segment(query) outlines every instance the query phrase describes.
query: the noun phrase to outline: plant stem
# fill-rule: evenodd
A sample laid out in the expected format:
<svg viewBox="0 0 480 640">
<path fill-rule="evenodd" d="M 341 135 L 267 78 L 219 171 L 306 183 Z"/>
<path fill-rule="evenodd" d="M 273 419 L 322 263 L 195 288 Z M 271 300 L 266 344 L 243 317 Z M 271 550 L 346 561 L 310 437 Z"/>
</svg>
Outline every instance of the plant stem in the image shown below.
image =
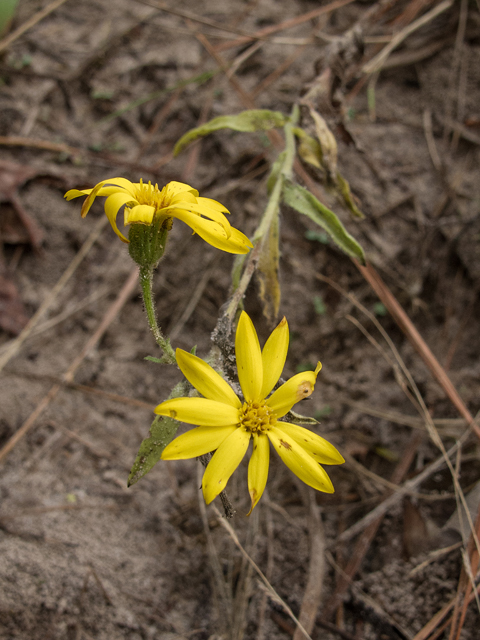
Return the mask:
<svg viewBox="0 0 480 640">
<path fill-rule="evenodd" d="M 153 267 L 140 267 L 140 281 L 145 309 L 149 325 L 156 342 L 164 353 L 165 363 L 172 364 L 176 362 L 175 354 L 168 339 L 164 337 L 159 327 L 157 322 L 152 292 L 153 274 Z"/>
</svg>

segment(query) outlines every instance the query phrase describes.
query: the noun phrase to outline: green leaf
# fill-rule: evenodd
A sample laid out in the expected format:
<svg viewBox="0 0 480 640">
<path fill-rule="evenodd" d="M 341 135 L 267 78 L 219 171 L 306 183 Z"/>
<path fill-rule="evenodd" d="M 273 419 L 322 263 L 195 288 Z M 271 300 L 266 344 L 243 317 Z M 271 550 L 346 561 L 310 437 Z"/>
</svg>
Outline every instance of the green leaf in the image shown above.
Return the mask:
<svg viewBox="0 0 480 640">
<path fill-rule="evenodd" d="M 324 205 L 318 201 L 316 197 L 304 188 L 285 179 L 283 190 L 283 198 L 286 203 L 301 214 L 305 215 L 325 230 L 332 238 L 339 248 L 343 250 L 346 254 L 357 259 L 363 264 L 365 264 L 365 255 L 363 249 L 355 239 L 348 233 L 335 213 L 330 210 Z"/>
<path fill-rule="evenodd" d="M 222 129 L 230 129 L 235 131 L 244 132 L 266 131 L 275 128 L 283 127 L 289 118 L 280 112 L 260 109 L 244 111 L 236 115 L 219 116 L 200 126 L 189 131 L 184 135 L 180 139 L 176 144 L 174 150 L 174 156 L 178 155 L 187 145 L 199 138 Z"/>
<path fill-rule="evenodd" d="M 165 361 L 161 358 L 157 358 L 152 356 L 147 356 L 143 358 L 145 360 L 159 364 L 163 364 L 164 362 Z"/>
<path fill-rule="evenodd" d="M 181 423 L 169 417 L 156 416 L 150 428 L 149 435 L 141 444 L 134 463 L 128 478 L 127 485 L 131 486 L 148 473 L 159 460 L 164 449 L 173 439 Z M 186 393 L 186 382 L 181 382 L 175 386 L 168 398 L 180 397 Z"/>
</svg>

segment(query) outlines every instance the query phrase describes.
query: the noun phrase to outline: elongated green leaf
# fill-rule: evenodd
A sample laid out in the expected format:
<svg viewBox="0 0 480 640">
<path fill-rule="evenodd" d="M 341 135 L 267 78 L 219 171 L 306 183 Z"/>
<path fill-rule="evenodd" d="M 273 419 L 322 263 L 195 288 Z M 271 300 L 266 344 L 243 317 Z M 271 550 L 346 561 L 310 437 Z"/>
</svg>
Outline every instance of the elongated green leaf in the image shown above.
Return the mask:
<svg viewBox="0 0 480 640">
<path fill-rule="evenodd" d="M 195 140 L 216 131 L 223 129 L 230 129 L 235 131 L 244 132 L 266 131 L 275 128 L 283 127 L 288 120 L 288 116 L 276 111 L 259 109 L 244 111 L 236 115 L 229 115 L 217 117 L 202 125 L 187 132 L 176 144 L 174 150 L 174 156 L 178 155 L 186 146 Z"/>
<path fill-rule="evenodd" d="M 134 484 L 149 472 L 159 460 L 164 449 L 173 439 L 181 423 L 169 417 L 156 416 L 150 427 L 150 436 L 144 440 L 141 444 L 134 463 L 128 478 L 127 485 L 130 486 Z M 169 398 L 180 397 L 186 393 L 186 384 L 182 382 L 175 386 Z"/>
<path fill-rule="evenodd" d="M 286 204 L 287 204 L 300 213 L 307 216 L 326 231 L 337 245 L 348 255 L 357 259 L 363 264 L 365 264 L 365 255 L 363 249 L 359 244 L 347 231 L 335 213 L 322 204 L 309 191 L 302 187 L 285 179 L 283 190 L 283 198 Z"/>
</svg>

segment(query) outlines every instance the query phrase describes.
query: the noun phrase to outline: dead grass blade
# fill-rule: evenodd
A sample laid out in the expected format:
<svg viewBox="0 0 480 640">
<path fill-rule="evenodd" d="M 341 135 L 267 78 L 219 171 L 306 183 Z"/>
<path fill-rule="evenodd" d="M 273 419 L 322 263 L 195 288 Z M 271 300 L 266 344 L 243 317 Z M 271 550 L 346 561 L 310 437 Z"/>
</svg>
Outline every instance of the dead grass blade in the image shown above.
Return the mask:
<svg viewBox="0 0 480 640">
<path fill-rule="evenodd" d="M 473 429 L 480 439 L 480 428 L 475 422 L 471 414 L 448 377 L 445 371 L 438 361 L 390 290 L 370 263 L 365 268 L 357 263 L 355 264 L 365 279 L 372 287 L 402 331 L 403 331 L 446 394 L 461 415 Z"/>
<path fill-rule="evenodd" d="M 223 627 L 224 632 L 227 632 L 231 625 L 232 617 L 233 599 L 231 591 L 228 589 L 225 581 L 219 556 L 211 532 L 208 520 L 206 505 L 201 491 L 198 491 L 198 498 L 199 508 L 207 544 L 207 550 L 212 573 L 213 591 L 214 598 L 217 604 L 218 619 Z M 197 485 L 201 486 L 204 469 L 202 464 L 197 464 Z"/>
<path fill-rule="evenodd" d="M 273 34 L 298 25 L 320 16 L 331 12 L 338 8 L 342 7 L 354 1 L 352 0 L 335 0 L 334 2 L 315 9 L 302 15 L 287 20 L 279 24 L 266 27 L 248 36 L 244 36 L 232 41 L 219 45 L 214 49 L 219 52 L 239 46 L 255 39 L 262 39 Z"/>
<path fill-rule="evenodd" d="M 325 573 L 325 541 L 322 523 L 314 492 L 309 488 L 308 493 L 309 509 L 310 513 L 309 518 L 309 532 L 310 542 L 309 563 L 307 583 L 303 597 L 299 618 L 300 623 L 304 626 L 308 633 L 312 633 L 315 625 L 315 621 L 320 604 Z M 303 634 L 299 627 L 294 632 L 293 640 L 302 640 Z"/>
<path fill-rule="evenodd" d="M 426 24 L 448 9 L 453 5 L 453 0 L 445 0 L 428 12 L 407 26 L 394 36 L 387 46 L 385 46 L 380 53 L 376 55 L 373 59 L 363 66 L 362 71 L 367 74 L 379 72 L 391 53 L 395 49 L 410 35 L 418 29 Z"/>
<path fill-rule="evenodd" d="M 270 597 L 281 606 L 302 633 L 307 640 L 312 640 L 310 636 L 305 629 L 286 602 L 281 598 L 258 566 L 242 546 L 234 530 L 229 521 L 222 517 L 215 505 L 212 506 L 220 525 L 225 528 L 227 532 L 242 555 L 252 567 L 260 578 L 261 582 L 267 590 Z"/>
<path fill-rule="evenodd" d="M 138 278 L 138 269 L 136 266 L 130 276 L 120 291 L 117 297 L 107 310 L 99 326 L 95 332 L 87 342 L 79 355 L 74 360 L 64 374 L 65 381 L 72 382 L 76 372 L 86 356 L 99 341 L 115 318 L 128 299 L 135 288 Z M 5 457 L 26 434 L 35 423 L 37 419 L 56 396 L 61 389 L 63 385 L 56 383 L 37 405 L 34 410 L 20 428 L 11 437 L 0 450 L 0 461 Z"/>
</svg>

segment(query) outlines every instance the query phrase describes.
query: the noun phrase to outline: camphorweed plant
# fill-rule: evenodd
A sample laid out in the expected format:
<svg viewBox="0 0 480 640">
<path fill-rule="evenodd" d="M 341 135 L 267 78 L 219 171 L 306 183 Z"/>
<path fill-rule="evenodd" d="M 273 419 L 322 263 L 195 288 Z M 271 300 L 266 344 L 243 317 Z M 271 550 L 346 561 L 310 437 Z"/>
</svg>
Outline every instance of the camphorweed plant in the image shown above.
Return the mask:
<svg viewBox="0 0 480 640">
<path fill-rule="evenodd" d="M 273 164 L 267 184 L 269 200 L 251 241 L 240 231 L 231 226 L 225 215 L 228 211 L 221 203 L 200 196 L 192 186 L 172 181 L 161 189 L 155 184 L 133 183 L 123 178 L 104 179 L 92 189 L 70 190 L 66 195 L 67 200 L 86 195 L 82 210 L 82 218 L 87 214 L 96 197 L 105 197 L 105 212 L 114 231 L 123 242 L 128 243 L 130 256 L 139 265 L 141 286 L 148 322 L 157 343 L 163 351 L 162 359 L 149 358 L 163 364 L 177 364 L 186 379 L 174 387 L 166 400 L 157 406 L 149 437 L 142 442 L 128 480 L 129 485 L 138 481 L 161 459 L 167 460 L 200 457 L 206 467 L 202 484 L 205 501 L 210 504 L 220 494 L 228 517 L 235 513 L 224 493 L 227 482 L 244 457 L 252 441 L 252 452 L 248 468 L 248 489 L 251 501 L 250 514 L 261 498 L 267 482 L 271 444 L 285 464 L 306 484 L 320 491 L 331 493 L 334 488 L 322 465 L 341 464 L 345 460 L 332 444 L 298 423 L 313 425 L 317 421 L 293 413 L 292 407 L 313 392 L 321 363 L 312 371 L 303 372 L 277 385 L 286 360 L 289 340 L 288 325 L 285 318 L 276 326 L 262 350 L 253 323 L 244 311 L 238 318 L 234 348 L 231 337 L 232 324 L 252 275 L 256 272 L 260 286 L 259 293 L 265 314 L 272 323 L 277 316 L 280 304 L 278 274 L 280 250 L 279 223 L 281 204 L 286 204 L 319 225 L 346 254 L 364 263 L 364 252 L 334 213 L 293 179 L 293 166 L 296 157 L 320 169 L 325 163 L 324 157 L 336 142 L 318 113 L 310 111 L 316 125 L 316 139 L 298 126 L 299 112 L 295 106 L 291 116 L 268 110 L 253 110 L 217 118 L 187 133 L 176 145 L 175 154 L 196 139 L 221 129 L 249 132 L 283 128 L 285 145 Z M 215 345 L 205 360 L 180 349 L 174 350 L 158 325 L 152 295 L 152 277 L 165 250 L 168 234 L 175 218 L 182 220 L 207 242 L 218 249 L 238 255 L 232 274 L 232 293 L 212 337 Z M 349 209 L 356 215 L 361 215 L 354 203 L 348 185 L 334 166 L 333 179 Z M 117 215 L 123 208 L 124 226 L 129 227 L 128 238 L 117 227 Z M 195 425 L 193 429 L 174 439 L 180 423 Z"/>
</svg>

